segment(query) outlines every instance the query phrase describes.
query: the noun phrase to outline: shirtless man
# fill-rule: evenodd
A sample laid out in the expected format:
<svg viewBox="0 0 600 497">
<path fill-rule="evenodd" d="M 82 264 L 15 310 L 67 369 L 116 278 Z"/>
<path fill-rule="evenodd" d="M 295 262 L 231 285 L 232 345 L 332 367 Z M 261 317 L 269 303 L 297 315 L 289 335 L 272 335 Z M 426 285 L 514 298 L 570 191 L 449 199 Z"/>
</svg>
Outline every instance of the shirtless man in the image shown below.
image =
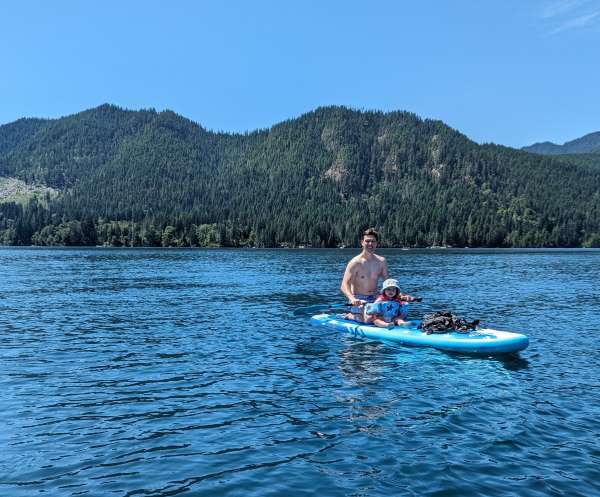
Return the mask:
<svg viewBox="0 0 600 497">
<path fill-rule="evenodd" d="M 342 280 L 341 289 L 342 292 L 353 306 L 346 318 L 353 319 L 359 321 L 363 321 L 363 311 L 364 303 L 374 301 L 378 293 L 378 281 L 380 277 L 385 280 L 389 278 L 387 265 L 384 257 L 379 256 L 374 253 L 378 240 L 378 234 L 375 229 L 370 228 L 363 232 L 361 242 L 362 252 L 351 260 L 347 266 Z"/>
</svg>

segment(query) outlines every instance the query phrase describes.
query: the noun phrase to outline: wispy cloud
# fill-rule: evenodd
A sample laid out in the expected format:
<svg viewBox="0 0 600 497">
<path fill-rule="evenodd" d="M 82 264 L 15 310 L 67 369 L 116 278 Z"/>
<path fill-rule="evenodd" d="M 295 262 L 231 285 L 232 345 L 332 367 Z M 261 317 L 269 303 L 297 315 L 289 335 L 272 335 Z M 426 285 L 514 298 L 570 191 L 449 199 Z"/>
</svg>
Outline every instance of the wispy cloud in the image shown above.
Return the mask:
<svg viewBox="0 0 600 497">
<path fill-rule="evenodd" d="M 596 0 L 556 0 L 545 5 L 539 14 L 544 23 L 549 34 L 557 34 L 569 30 L 579 29 L 594 26 L 600 26 L 600 3 Z"/>
<path fill-rule="evenodd" d="M 587 15 L 582 15 L 566 21 L 552 31 L 552 35 L 569 29 L 579 28 L 589 25 L 593 23 L 595 19 L 600 19 L 600 9 Z"/>
<path fill-rule="evenodd" d="M 541 14 L 541 17 L 546 19 L 567 14 L 575 9 L 576 9 L 586 3 L 586 0 L 559 0 L 545 6 Z"/>
</svg>

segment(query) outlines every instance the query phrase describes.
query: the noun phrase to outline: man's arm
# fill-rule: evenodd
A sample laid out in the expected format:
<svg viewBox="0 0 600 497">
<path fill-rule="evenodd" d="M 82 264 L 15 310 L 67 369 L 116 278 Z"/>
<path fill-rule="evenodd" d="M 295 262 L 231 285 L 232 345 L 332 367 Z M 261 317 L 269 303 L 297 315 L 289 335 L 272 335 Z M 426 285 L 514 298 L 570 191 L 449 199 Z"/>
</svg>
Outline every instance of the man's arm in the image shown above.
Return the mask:
<svg viewBox="0 0 600 497">
<path fill-rule="evenodd" d="M 382 278 L 384 281 L 390 278 L 389 277 L 389 276 L 387 264 L 386 260 L 382 256 L 382 265 L 381 274 Z"/>
<path fill-rule="evenodd" d="M 351 304 L 356 305 L 360 305 L 361 301 L 357 299 L 353 294 L 351 289 L 351 285 L 353 274 L 354 265 L 351 260 L 348 264 L 344 273 L 340 289 L 346 297 Z"/>
</svg>

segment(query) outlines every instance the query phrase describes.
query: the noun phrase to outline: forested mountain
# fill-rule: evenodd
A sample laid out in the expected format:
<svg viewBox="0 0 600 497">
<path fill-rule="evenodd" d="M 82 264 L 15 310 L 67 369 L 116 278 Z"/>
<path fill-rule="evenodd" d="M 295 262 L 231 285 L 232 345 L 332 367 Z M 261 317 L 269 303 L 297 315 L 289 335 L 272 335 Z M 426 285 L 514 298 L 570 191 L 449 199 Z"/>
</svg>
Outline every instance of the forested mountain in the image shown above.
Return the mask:
<svg viewBox="0 0 600 497">
<path fill-rule="evenodd" d="M 538 143 L 522 148 L 522 150 L 543 155 L 579 154 L 596 153 L 600 153 L 600 132 L 594 132 L 577 139 L 567 142 L 562 145 L 558 145 L 551 142 L 544 142 Z"/>
<path fill-rule="evenodd" d="M 600 246 L 600 170 L 552 157 L 536 155 L 496 145 L 479 145 L 439 121 L 425 120 L 405 112 L 363 112 L 340 107 L 325 107 L 263 130 L 245 134 L 213 133 L 170 111 L 127 111 L 108 104 L 57 120 L 22 120 L 0 127 L 0 176 L 15 178 L 59 194 L 32 197 L 28 204 L 6 201 L 0 205 L 0 241 L 6 244 L 76 245 L 217 246 L 356 246 L 358 232 L 367 225 L 381 228 L 385 246 Z"/>
<path fill-rule="evenodd" d="M 581 154 L 567 154 L 558 156 L 554 156 L 561 161 L 576 165 L 582 167 L 586 167 L 592 170 L 600 171 L 600 151 L 599 153 Z"/>
<path fill-rule="evenodd" d="M 27 118 L 23 118 L 12 123 L 0 126 L 0 156 L 1 156 L 10 152 L 19 146 L 22 142 L 31 138 L 35 133 L 48 124 L 49 121 L 41 119 Z"/>
</svg>

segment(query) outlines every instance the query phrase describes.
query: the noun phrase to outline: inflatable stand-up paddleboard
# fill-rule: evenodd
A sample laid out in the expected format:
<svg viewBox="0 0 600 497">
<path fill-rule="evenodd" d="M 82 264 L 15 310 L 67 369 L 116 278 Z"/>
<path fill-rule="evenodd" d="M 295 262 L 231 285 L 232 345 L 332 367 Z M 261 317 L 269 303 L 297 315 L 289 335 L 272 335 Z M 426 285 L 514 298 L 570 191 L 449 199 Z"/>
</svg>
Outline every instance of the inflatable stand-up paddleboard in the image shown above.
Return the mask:
<svg viewBox="0 0 600 497">
<path fill-rule="evenodd" d="M 407 325 L 397 326 L 390 329 L 377 327 L 347 320 L 342 317 L 328 314 L 317 314 L 311 318 L 310 323 L 316 326 L 322 326 L 351 334 L 355 336 L 378 340 L 383 340 L 409 346 L 431 347 L 448 351 L 472 354 L 501 354 L 521 351 L 528 347 L 529 340 L 526 335 L 511 332 L 482 328 L 464 333 L 454 332 L 438 334 L 426 334 L 417 328 L 419 321 L 410 321 Z"/>
</svg>

